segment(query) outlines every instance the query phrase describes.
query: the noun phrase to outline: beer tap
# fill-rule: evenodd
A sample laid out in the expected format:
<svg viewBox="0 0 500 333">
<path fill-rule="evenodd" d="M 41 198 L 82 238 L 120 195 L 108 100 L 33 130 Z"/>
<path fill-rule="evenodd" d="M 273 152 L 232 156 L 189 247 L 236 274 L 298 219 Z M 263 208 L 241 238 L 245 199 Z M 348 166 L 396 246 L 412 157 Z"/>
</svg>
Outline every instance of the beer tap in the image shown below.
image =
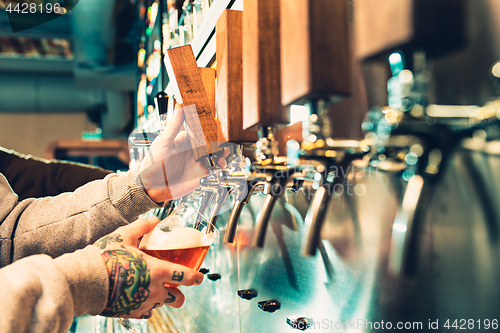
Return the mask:
<svg viewBox="0 0 500 333">
<path fill-rule="evenodd" d="M 336 187 L 344 181 L 345 171 L 354 160 L 362 159 L 369 151 L 369 147 L 364 140 L 333 140 L 327 113 L 328 102 L 321 100 L 311 101 L 311 114 L 309 118 L 309 124 L 304 131 L 305 140 L 301 144 L 299 149 L 290 149 L 288 155 L 299 162 L 295 166 L 305 171 L 311 170 L 314 174 L 313 178 L 316 182 L 316 191 L 311 202 L 305 218 L 304 237 L 302 251 L 304 255 L 314 255 L 319 245 L 321 230 L 325 220 L 329 200 Z M 299 148 L 298 142 L 294 147 Z"/>
<path fill-rule="evenodd" d="M 412 273 L 415 269 L 417 249 L 417 233 L 427 201 L 435 185 L 439 180 L 452 154 L 460 145 L 464 138 L 472 137 L 477 129 L 491 129 L 497 126 L 496 108 L 493 104 L 482 107 L 452 106 L 454 113 L 450 117 L 449 106 L 426 105 L 426 75 L 422 75 L 425 71 L 425 54 L 421 52 L 414 52 L 413 72 L 404 68 L 401 54 L 393 53 L 389 58 L 393 76 L 388 80 L 389 106 L 381 109 L 370 110 L 362 128 L 368 129 L 365 136 L 372 146 L 371 164 L 385 171 L 397 172 L 407 185 L 393 224 L 389 255 L 388 270 L 394 274 L 399 275 Z M 475 182 L 473 186 L 481 186 Z M 491 231 L 495 233 L 496 226 Z"/>
<path fill-rule="evenodd" d="M 250 131 L 243 130 L 242 117 L 242 95 L 243 91 L 242 84 L 242 12 L 226 9 L 216 22 L 216 51 L 217 73 L 217 108 L 218 140 L 221 146 L 228 150 L 227 165 L 224 170 L 219 170 L 220 179 L 224 179 L 223 183 L 218 184 L 218 205 L 214 206 L 213 212 L 218 214 L 217 207 L 221 208 L 232 194 L 235 201 L 227 224 L 224 241 L 233 242 L 237 221 L 243 205 L 237 199 L 246 196 L 248 192 L 246 184 L 247 170 L 247 163 L 243 153 L 255 140 L 255 134 Z"/>
<path fill-rule="evenodd" d="M 404 69 L 402 57 L 399 53 L 390 54 L 389 61 L 393 76 L 387 81 L 389 106 L 382 109 L 370 110 L 362 127 L 367 130 L 365 137 L 372 147 L 372 151 L 370 164 L 386 171 L 397 172 L 407 184 L 402 201 L 398 210 L 393 224 L 388 266 L 390 271 L 396 274 L 401 274 L 411 270 L 411 258 L 414 254 L 416 243 L 414 236 L 423 202 L 441 170 L 444 162 L 451 152 L 453 141 L 457 139 L 451 128 L 444 123 L 438 123 L 437 119 L 427 116 L 425 101 L 425 82 L 420 81 L 420 75 L 425 69 L 425 58 L 423 53 L 417 52 L 414 59 L 414 72 Z M 430 119 L 435 120 L 433 125 Z"/>
<path fill-rule="evenodd" d="M 314 255 L 319 245 L 322 226 L 325 220 L 329 199 L 336 185 L 343 181 L 343 173 L 337 171 L 347 168 L 352 161 L 363 157 L 368 152 L 368 147 L 364 141 L 354 140 L 337 140 L 332 132 L 329 115 L 329 107 L 351 95 L 351 63 L 352 59 L 349 30 L 349 10 L 348 1 L 343 0 L 329 1 L 281 1 L 280 5 L 281 17 L 281 62 L 282 104 L 286 106 L 293 104 L 305 104 L 309 106 L 309 117 L 303 124 L 303 143 L 291 142 L 288 149 L 289 162 L 302 173 L 302 177 L 312 173 L 315 181 L 313 187 L 316 191 L 310 205 L 305 218 L 303 250 L 304 255 Z"/>
<path fill-rule="evenodd" d="M 217 126 L 216 140 L 210 139 L 212 149 L 228 148 L 230 152 L 227 166 L 223 169 L 210 159 L 204 158 L 209 170 L 209 175 L 201 179 L 198 191 L 199 199 L 199 212 L 203 214 L 212 203 L 208 219 L 211 223 L 215 224 L 218 216 L 230 195 L 234 194 L 236 202 L 230 217 L 225 238 L 226 241 L 232 242 L 234 235 L 237 222 L 243 203 L 248 201 L 248 197 L 252 190 L 247 181 L 246 161 L 243 152 L 244 148 L 256 140 L 253 132 L 243 130 L 241 113 L 242 107 L 242 68 L 241 64 L 242 52 L 241 45 L 242 15 L 241 11 L 226 10 L 218 20 L 216 26 L 217 54 L 217 117 L 214 122 Z M 177 48 L 168 52 L 171 64 L 166 65 L 171 77 L 176 78 L 176 72 L 180 79 L 187 71 L 176 64 L 173 58 L 186 60 L 186 54 L 173 54 Z M 191 82 L 183 89 L 182 84 L 178 84 L 182 99 L 185 99 L 182 92 L 194 90 Z M 215 84 L 215 77 L 209 79 L 209 82 L 204 84 L 205 88 L 210 87 Z M 212 94 L 207 91 L 207 95 L 214 97 L 214 110 L 215 106 L 215 86 Z M 186 115 L 187 130 L 191 128 L 190 120 Z M 194 60 L 190 56 L 191 68 L 195 66 Z M 233 237 L 228 237 L 232 233 Z"/>
<path fill-rule="evenodd" d="M 258 219 L 252 241 L 252 245 L 258 247 L 263 247 L 267 228 L 271 215 L 272 211 L 277 200 L 283 196 L 291 183 L 296 179 L 300 179 L 304 178 L 304 174 L 288 164 L 286 158 L 277 156 L 278 152 L 278 142 L 276 138 L 277 129 L 273 127 L 264 126 L 259 129 L 259 140 L 257 143 L 257 152 L 258 162 L 252 168 L 252 173 L 250 178 L 257 181 L 257 184 L 265 180 L 263 192 L 266 196 Z M 299 190 L 295 186 L 294 190 Z"/>
<path fill-rule="evenodd" d="M 171 105 L 170 97 L 164 92 L 158 92 L 155 97 L 158 110 L 159 120 L 159 128 L 157 132 L 158 133 L 162 132 L 166 127 L 168 119 L 168 112 Z M 157 215 L 160 220 L 162 220 L 171 213 L 175 207 L 175 201 L 171 200 L 166 202 L 164 206 L 158 211 Z"/>
<path fill-rule="evenodd" d="M 287 164 L 286 157 L 279 157 L 278 142 L 276 135 L 278 128 L 287 126 L 290 122 L 288 112 L 281 105 L 280 26 L 280 0 L 256 0 L 246 2 L 242 17 L 243 31 L 242 41 L 243 53 L 243 129 L 258 132 L 259 137 L 256 143 L 256 160 L 251 169 L 247 184 L 248 194 L 258 185 L 264 184 L 264 193 L 266 197 L 257 220 L 252 242 L 252 246 L 263 247 L 265 235 L 271 214 L 276 201 L 283 196 L 288 185 L 296 175 L 294 170 Z M 247 200 L 248 196 L 241 195 L 235 208 L 232 221 L 236 217 L 241 204 Z"/>
<path fill-rule="evenodd" d="M 188 133 L 194 157 L 196 161 L 203 161 L 209 173 L 209 178 L 214 179 L 220 184 L 222 181 L 220 173 L 220 168 L 216 161 L 218 155 L 222 153 L 222 149 L 217 142 L 217 129 L 214 118 L 215 92 L 215 73 L 213 69 L 202 69 L 198 68 L 192 49 L 190 45 L 167 49 L 167 56 L 165 62 L 170 80 L 173 81 L 178 91 L 176 98 L 177 102 L 183 104 L 183 108 L 185 119 L 185 128 Z M 200 208 L 204 212 L 208 207 L 212 197 L 216 196 L 216 204 L 220 201 L 220 195 L 211 191 L 205 191 L 207 192 L 200 196 Z M 217 210 L 212 209 L 210 219 L 215 222 L 214 214 L 218 214 Z"/>
</svg>

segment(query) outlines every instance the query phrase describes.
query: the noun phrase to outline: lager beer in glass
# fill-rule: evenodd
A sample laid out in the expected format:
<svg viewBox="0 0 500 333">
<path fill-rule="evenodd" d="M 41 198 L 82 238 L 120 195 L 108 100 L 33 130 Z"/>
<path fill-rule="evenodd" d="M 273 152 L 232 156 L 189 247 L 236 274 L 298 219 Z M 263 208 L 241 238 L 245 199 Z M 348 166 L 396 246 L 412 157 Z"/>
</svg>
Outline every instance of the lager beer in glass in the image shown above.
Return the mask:
<svg viewBox="0 0 500 333">
<path fill-rule="evenodd" d="M 217 229 L 192 207 L 184 203 L 178 207 L 166 218 L 162 221 L 150 232 L 143 237 L 139 246 L 142 251 L 154 257 L 191 268 L 195 270 L 199 269 L 207 253 L 209 248 L 218 234 Z"/>
</svg>

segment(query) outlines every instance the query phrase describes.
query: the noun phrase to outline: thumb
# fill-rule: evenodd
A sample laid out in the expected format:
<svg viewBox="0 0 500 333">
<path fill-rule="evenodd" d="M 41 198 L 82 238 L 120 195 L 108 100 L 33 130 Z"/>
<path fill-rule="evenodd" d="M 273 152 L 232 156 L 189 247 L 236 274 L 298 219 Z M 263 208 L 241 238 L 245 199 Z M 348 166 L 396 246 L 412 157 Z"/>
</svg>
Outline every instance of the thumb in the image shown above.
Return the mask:
<svg viewBox="0 0 500 333">
<path fill-rule="evenodd" d="M 147 233 L 154 229 L 155 226 L 160 222 L 157 216 L 152 216 L 146 219 L 139 219 L 135 221 L 129 225 L 125 227 L 126 229 L 123 234 L 123 238 L 127 241 L 131 240 L 133 245 L 136 245 L 138 239 L 145 235 Z"/>
<path fill-rule="evenodd" d="M 184 122 L 184 112 L 182 106 L 182 104 L 176 104 L 175 111 L 171 119 L 169 120 L 165 129 L 162 133 L 161 136 L 163 136 L 163 140 L 167 142 L 173 142 L 180 130 Z"/>
</svg>

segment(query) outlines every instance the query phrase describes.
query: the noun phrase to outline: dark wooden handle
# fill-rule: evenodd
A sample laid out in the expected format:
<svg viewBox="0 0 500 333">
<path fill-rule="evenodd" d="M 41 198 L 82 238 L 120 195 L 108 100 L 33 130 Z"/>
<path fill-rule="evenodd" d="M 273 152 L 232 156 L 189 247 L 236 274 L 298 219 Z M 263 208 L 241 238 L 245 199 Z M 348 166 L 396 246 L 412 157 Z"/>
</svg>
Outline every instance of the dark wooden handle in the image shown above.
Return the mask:
<svg viewBox="0 0 500 333">
<path fill-rule="evenodd" d="M 470 26 L 467 21 L 471 14 L 467 1 L 439 0 L 376 1 L 369 0 L 355 0 L 354 20 L 356 37 L 356 55 L 358 59 L 364 59 L 377 60 L 385 64 L 390 53 L 397 51 L 402 51 L 409 55 L 416 51 L 424 51 L 426 56 L 431 59 L 440 56 L 459 50 L 469 43 L 468 39 L 472 30 L 468 30 Z M 409 67 L 411 68 L 411 57 L 407 57 Z"/>
<path fill-rule="evenodd" d="M 261 126 L 286 125 L 290 122 L 288 111 L 282 108 L 281 99 L 280 52 L 280 27 L 279 0 L 253 0 L 245 2 L 242 21 L 243 27 L 243 125 L 244 129 L 255 129 Z"/>
<path fill-rule="evenodd" d="M 281 36 L 281 61 L 282 105 L 305 102 L 309 99 L 324 98 L 338 101 L 349 96 L 351 87 L 351 46 L 349 42 L 348 27 L 348 0 L 293 0 L 280 2 Z"/>
<path fill-rule="evenodd" d="M 167 49 L 168 58 L 166 64 L 170 79 L 175 79 L 181 98 L 184 109 L 185 121 L 189 135 L 195 159 L 198 161 L 211 154 L 213 154 L 222 150 L 217 143 L 217 130 L 212 108 L 203 83 L 202 77 L 191 47 L 190 45 Z"/>
<path fill-rule="evenodd" d="M 216 50 L 217 72 L 217 116 L 216 121 L 219 128 L 219 142 L 224 143 L 228 142 L 237 143 L 256 142 L 258 139 L 255 131 L 243 129 L 243 101 L 242 56 L 242 11 L 226 9 L 216 23 Z"/>
</svg>

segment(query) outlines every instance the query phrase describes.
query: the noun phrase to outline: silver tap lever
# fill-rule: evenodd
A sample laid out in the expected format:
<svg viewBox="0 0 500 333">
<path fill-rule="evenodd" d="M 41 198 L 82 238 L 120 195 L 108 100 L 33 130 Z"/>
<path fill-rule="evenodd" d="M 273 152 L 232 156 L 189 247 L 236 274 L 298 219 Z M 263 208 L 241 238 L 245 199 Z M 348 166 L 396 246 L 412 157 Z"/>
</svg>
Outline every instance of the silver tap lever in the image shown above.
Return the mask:
<svg viewBox="0 0 500 333">
<path fill-rule="evenodd" d="M 267 194 L 262 208 L 259 220 L 257 223 L 252 242 L 252 246 L 257 247 L 263 247 L 267 228 L 268 224 L 274 205 L 279 197 L 272 194 Z"/>
<path fill-rule="evenodd" d="M 224 236 L 224 242 L 231 243 L 233 243 L 235 238 L 237 223 L 241 214 L 244 204 L 242 201 L 236 200 L 231 211 L 226 227 L 226 230 Z"/>
<path fill-rule="evenodd" d="M 344 180 L 343 172 L 336 174 L 333 180 L 329 180 L 329 171 L 333 166 L 337 170 L 345 170 L 355 160 L 362 159 L 369 151 L 366 146 L 366 142 L 351 140 L 337 140 L 330 143 L 327 149 L 336 151 L 335 157 L 330 158 L 327 165 L 320 164 L 316 167 L 317 175 L 321 176 L 319 187 L 314 196 L 305 218 L 304 233 L 302 251 L 304 255 L 312 256 L 316 254 L 316 250 L 320 244 L 321 230 L 324 223 L 330 197 L 336 185 Z M 309 149 L 306 153 L 313 156 L 318 149 Z M 306 154 L 305 158 L 309 157 Z"/>
<path fill-rule="evenodd" d="M 244 205 L 248 202 L 249 198 L 252 193 L 254 188 L 258 184 L 256 183 L 253 187 L 251 183 L 246 181 L 246 180 L 235 186 L 233 194 L 234 192 L 235 201 L 228 220 L 227 222 L 226 229 L 224 236 L 224 242 L 233 243 L 236 232 L 236 227 Z"/>
<path fill-rule="evenodd" d="M 326 213 L 331 191 L 330 184 L 328 184 L 318 188 L 308 209 L 305 219 L 304 231 L 305 239 L 303 247 L 303 254 L 307 256 L 314 256 L 320 242 L 321 230 Z"/>
<path fill-rule="evenodd" d="M 396 215 L 392 230 L 391 243 L 389 253 L 389 259 L 388 266 L 390 271 L 395 274 L 399 275 L 405 272 L 409 268 L 410 251 L 410 247 L 415 241 L 413 238 L 415 234 L 414 229 L 416 222 L 416 215 L 424 188 L 424 181 L 422 177 L 417 175 L 408 181 L 402 203 Z"/>
<path fill-rule="evenodd" d="M 222 207 L 225 203 L 231 191 L 224 187 L 221 186 L 215 190 L 215 195 L 214 204 L 210 213 L 209 222 L 213 225 L 215 226 L 217 221 L 218 216 Z"/>
<path fill-rule="evenodd" d="M 284 176 L 279 170 L 280 176 L 278 178 L 276 174 L 273 176 L 268 178 L 268 180 L 264 186 L 264 193 L 267 195 L 263 204 L 253 237 L 252 246 L 257 247 L 263 247 L 267 228 L 272 211 L 277 199 L 283 196 L 287 188 L 288 183 L 293 180 L 303 178 L 304 174 L 300 172 L 293 172 L 293 174 L 290 169 L 283 172 L 286 174 Z"/>
<path fill-rule="evenodd" d="M 225 234 L 224 239 L 225 242 L 232 243 L 234 240 L 237 225 L 243 206 L 247 204 L 256 187 L 260 186 L 265 185 L 265 178 L 258 177 L 254 179 L 241 180 L 237 185 L 234 185 L 234 192 L 235 201 L 228 220 Z"/>
<path fill-rule="evenodd" d="M 205 212 L 208 207 L 210 203 L 214 193 L 211 191 L 201 191 L 200 195 L 198 213 L 201 214 L 197 216 L 197 221 L 199 224 L 201 218 L 200 215 L 204 217 Z"/>
</svg>

